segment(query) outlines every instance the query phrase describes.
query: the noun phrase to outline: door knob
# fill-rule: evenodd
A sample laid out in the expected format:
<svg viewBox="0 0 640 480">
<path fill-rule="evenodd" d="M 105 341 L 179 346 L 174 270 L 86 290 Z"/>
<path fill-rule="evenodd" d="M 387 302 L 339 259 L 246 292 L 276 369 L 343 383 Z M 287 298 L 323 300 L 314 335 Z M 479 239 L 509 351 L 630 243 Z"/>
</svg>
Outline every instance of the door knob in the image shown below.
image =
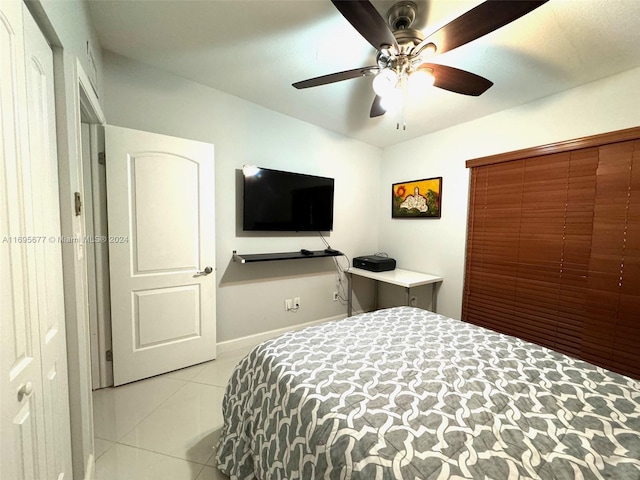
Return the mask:
<svg viewBox="0 0 640 480">
<path fill-rule="evenodd" d="M 21 400 L 25 397 L 30 395 L 31 394 L 33 390 L 33 386 L 32 382 L 29 381 L 22 385 L 18 390 L 18 394 L 19 400 Z"/>
<path fill-rule="evenodd" d="M 196 272 L 196 275 L 208 275 L 213 272 L 213 268 L 209 266 L 208 266 L 202 271 L 200 271 Z"/>
</svg>

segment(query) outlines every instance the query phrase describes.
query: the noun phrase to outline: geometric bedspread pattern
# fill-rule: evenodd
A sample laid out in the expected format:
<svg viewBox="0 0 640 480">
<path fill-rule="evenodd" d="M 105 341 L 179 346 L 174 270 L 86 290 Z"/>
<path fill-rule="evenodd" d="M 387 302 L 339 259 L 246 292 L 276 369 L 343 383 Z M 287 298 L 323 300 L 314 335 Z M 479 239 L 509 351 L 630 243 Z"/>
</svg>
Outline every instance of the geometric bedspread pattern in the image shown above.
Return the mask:
<svg viewBox="0 0 640 480">
<path fill-rule="evenodd" d="M 216 451 L 218 468 L 233 479 L 483 479 L 640 479 L 640 382 L 519 339 L 416 308 L 398 307 L 364 314 L 286 334 L 256 347 L 236 368 L 225 393 L 223 411 L 225 422 Z"/>
</svg>

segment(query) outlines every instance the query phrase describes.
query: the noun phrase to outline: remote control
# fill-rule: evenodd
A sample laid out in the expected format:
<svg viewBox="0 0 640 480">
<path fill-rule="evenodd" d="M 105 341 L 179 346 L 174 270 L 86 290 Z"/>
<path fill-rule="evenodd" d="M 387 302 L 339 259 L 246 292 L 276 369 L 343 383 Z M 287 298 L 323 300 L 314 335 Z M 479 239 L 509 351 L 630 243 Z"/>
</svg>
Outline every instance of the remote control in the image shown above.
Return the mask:
<svg viewBox="0 0 640 480">
<path fill-rule="evenodd" d="M 301 254 L 306 255 L 313 255 L 313 252 L 310 251 L 306 249 L 301 249 L 300 252 Z"/>
</svg>

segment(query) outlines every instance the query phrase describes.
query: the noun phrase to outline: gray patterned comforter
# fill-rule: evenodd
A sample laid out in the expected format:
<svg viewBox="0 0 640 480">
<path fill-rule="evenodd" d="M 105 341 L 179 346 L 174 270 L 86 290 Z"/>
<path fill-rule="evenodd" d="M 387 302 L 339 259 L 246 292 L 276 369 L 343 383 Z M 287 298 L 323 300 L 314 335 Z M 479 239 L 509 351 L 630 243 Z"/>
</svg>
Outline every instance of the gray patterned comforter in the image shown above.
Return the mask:
<svg viewBox="0 0 640 480">
<path fill-rule="evenodd" d="M 286 334 L 258 346 L 239 364 L 232 376 L 223 401 L 224 425 L 216 452 L 219 469 L 234 479 L 434 479 L 457 478 L 492 479 L 640 479 L 640 382 L 527 342 L 416 308 L 400 307 L 364 314 Z"/>
</svg>

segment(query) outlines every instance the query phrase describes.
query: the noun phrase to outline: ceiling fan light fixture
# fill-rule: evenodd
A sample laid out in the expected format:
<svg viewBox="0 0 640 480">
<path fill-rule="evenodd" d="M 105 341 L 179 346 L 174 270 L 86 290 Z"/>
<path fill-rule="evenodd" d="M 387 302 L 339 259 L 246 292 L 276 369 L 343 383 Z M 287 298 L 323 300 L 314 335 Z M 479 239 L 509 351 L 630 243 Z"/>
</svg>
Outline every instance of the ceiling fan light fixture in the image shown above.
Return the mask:
<svg viewBox="0 0 640 480">
<path fill-rule="evenodd" d="M 420 93 L 424 91 L 430 87 L 434 85 L 435 79 L 431 70 L 429 69 L 419 69 L 412 72 L 411 73 L 408 78 L 408 86 L 411 93 Z"/>
<path fill-rule="evenodd" d="M 381 96 L 380 105 L 385 111 L 393 114 L 399 111 L 403 104 L 403 93 L 402 89 L 396 88 L 388 92 L 385 96 Z"/>
<path fill-rule="evenodd" d="M 385 68 L 380 70 L 373 80 L 373 88 L 376 94 L 384 98 L 390 94 L 396 87 L 398 83 L 398 75 L 393 69 Z"/>
</svg>

